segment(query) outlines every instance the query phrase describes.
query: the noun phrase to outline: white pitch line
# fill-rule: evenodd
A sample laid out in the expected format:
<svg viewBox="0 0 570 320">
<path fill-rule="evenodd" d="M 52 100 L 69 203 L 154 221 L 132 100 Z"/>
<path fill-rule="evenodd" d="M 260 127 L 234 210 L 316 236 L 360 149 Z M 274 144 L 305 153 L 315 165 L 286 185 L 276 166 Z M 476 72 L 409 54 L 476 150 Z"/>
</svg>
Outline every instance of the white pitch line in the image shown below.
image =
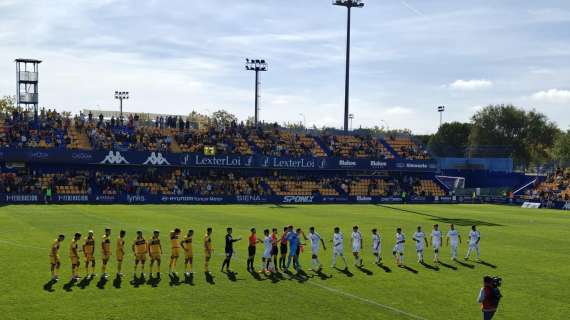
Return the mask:
<svg viewBox="0 0 570 320">
<path fill-rule="evenodd" d="M 307 281 L 306 283 L 311 285 L 316 286 L 325 290 L 341 295 L 373 305 L 393 312 L 407 317 L 413 319 L 422 320 L 426 320 L 426 318 L 416 315 L 407 312 L 388 305 L 382 304 L 372 300 L 365 298 L 333 288 L 320 284 L 313 282 Z"/>
</svg>

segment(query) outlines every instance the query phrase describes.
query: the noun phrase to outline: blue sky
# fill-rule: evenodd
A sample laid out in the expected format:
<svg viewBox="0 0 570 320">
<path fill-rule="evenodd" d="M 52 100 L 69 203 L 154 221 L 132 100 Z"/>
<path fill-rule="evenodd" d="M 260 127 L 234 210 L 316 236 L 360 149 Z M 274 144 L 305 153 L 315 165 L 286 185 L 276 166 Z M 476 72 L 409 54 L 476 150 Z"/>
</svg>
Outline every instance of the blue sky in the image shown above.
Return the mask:
<svg viewBox="0 0 570 320">
<path fill-rule="evenodd" d="M 261 118 L 266 121 L 299 122 L 305 117 L 308 125 L 341 127 L 342 123 L 344 94 L 344 65 L 346 9 L 332 6 L 330 0 L 236 0 L 186 1 L 83 0 L 61 1 L 0 0 L 0 95 L 11 94 L 15 91 L 14 59 L 20 57 L 43 59 L 40 69 L 40 104 L 76 112 L 84 108 L 117 109 L 112 93 L 117 89 L 131 91 L 131 98 L 125 105 L 125 110 L 185 114 L 191 111 L 210 112 L 223 108 L 243 119 L 253 114 L 253 74 L 243 69 L 245 57 L 265 58 L 270 62 L 269 71 L 261 76 Z M 391 128 L 408 128 L 418 133 L 434 132 L 439 122 L 436 105 L 447 105 L 444 121 L 466 121 L 481 105 L 511 103 L 530 109 L 534 107 L 566 129 L 570 124 L 570 2 L 566 0 L 469 1 L 437 0 L 367 0 L 364 8 L 354 10 L 352 34 L 351 110 L 355 115 L 353 126 L 387 125 Z"/>
</svg>

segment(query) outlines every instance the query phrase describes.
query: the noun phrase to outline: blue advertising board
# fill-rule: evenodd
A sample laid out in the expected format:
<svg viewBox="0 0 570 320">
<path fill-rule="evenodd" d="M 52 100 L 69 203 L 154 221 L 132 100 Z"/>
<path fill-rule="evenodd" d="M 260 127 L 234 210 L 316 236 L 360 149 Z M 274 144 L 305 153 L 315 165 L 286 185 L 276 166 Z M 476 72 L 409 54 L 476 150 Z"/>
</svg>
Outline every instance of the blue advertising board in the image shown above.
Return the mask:
<svg viewBox="0 0 570 320">
<path fill-rule="evenodd" d="M 54 164 L 109 165 L 167 166 L 188 167 L 221 168 L 245 168 L 311 170 L 375 170 L 429 172 L 434 172 L 437 166 L 435 161 L 397 160 L 384 160 L 364 158 L 352 159 L 346 159 L 334 157 L 276 157 L 260 155 L 243 156 L 239 155 L 208 155 L 193 153 L 170 153 L 126 151 L 97 151 L 54 149 L 37 149 L 3 148 L 0 152 L 0 161 L 7 162 L 50 163 Z"/>
</svg>

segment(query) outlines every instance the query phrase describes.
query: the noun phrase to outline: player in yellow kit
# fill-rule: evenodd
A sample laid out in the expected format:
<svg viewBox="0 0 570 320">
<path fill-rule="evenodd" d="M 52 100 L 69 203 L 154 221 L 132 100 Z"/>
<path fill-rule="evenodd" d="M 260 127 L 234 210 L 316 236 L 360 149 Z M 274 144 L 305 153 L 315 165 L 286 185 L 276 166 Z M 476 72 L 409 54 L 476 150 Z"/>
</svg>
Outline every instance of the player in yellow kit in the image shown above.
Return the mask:
<svg viewBox="0 0 570 320">
<path fill-rule="evenodd" d="M 85 277 L 94 277 L 95 275 L 95 261 L 94 257 L 95 247 L 95 242 L 94 235 L 93 231 L 89 231 L 84 243 L 82 249 L 84 253 L 85 261 L 86 272 Z M 90 275 L 89 273 L 89 265 L 91 265 L 92 269 L 92 271 Z"/>
<path fill-rule="evenodd" d="M 108 275 L 106 271 L 107 265 L 108 262 L 111 256 L 111 229 L 109 228 L 105 228 L 104 234 L 102 238 L 102 263 L 101 270 L 103 279 L 104 278 L 108 278 Z"/>
<path fill-rule="evenodd" d="M 210 273 L 209 268 L 209 262 L 212 256 L 214 248 L 213 247 L 211 236 L 212 232 L 212 228 L 210 227 L 209 227 L 204 237 L 204 241 L 205 259 L 205 271 L 206 273 Z"/>
<path fill-rule="evenodd" d="M 71 280 L 76 282 L 79 278 L 80 280 L 79 271 L 80 262 L 79 251 L 79 247 L 78 243 L 81 239 L 81 234 L 79 233 L 75 233 L 73 240 L 71 241 L 70 248 L 70 257 L 72 268 L 72 275 Z"/>
<path fill-rule="evenodd" d="M 161 262 L 162 248 L 159 237 L 159 231 L 154 229 L 152 238 L 149 242 L 148 248 L 150 259 L 150 276 L 152 279 L 153 266 L 156 261 L 157 265 L 156 272 L 157 277 L 160 278 L 160 266 Z"/>
<path fill-rule="evenodd" d="M 190 229 L 187 234 L 187 235 L 183 240 L 181 244 L 182 248 L 184 249 L 185 257 L 185 276 L 187 277 L 194 272 L 192 271 L 193 257 L 193 244 L 192 246 L 194 230 Z"/>
<path fill-rule="evenodd" d="M 171 257 L 169 265 L 169 273 L 176 277 L 177 273 L 176 271 L 175 271 L 178 258 L 179 258 L 180 252 L 180 248 L 181 246 L 179 238 L 181 231 L 179 228 L 177 228 L 170 232 L 171 250 Z"/>
<path fill-rule="evenodd" d="M 117 276 L 121 277 L 123 276 L 122 271 L 122 264 L 124 257 L 125 252 L 124 247 L 125 242 L 124 238 L 126 234 L 126 230 L 121 230 L 118 238 L 116 244 L 116 249 L 117 269 Z"/>
<path fill-rule="evenodd" d="M 50 247 L 49 258 L 50 256 L 50 262 L 52 281 L 57 281 L 59 280 L 59 276 L 58 276 L 61 263 L 60 262 L 59 251 L 61 244 L 64 240 L 65 236 L 62 234 L 60 234 L 57 239 L 55 239 Z"/>
<path fill-rule="evenodd" d="M 144 277 L 144 266 L 148 249 L 146 240 L 143 237 L 142 231 L 138 230 L 137 233 L 137 237 L 134 242 L 132 246 L 132 250 L 135 255 L 135 264 L 134 268 L 133 277 L 136 277 L 137 268 L 140 262 L 141 266 L 141 277 Z"/>
</svg>

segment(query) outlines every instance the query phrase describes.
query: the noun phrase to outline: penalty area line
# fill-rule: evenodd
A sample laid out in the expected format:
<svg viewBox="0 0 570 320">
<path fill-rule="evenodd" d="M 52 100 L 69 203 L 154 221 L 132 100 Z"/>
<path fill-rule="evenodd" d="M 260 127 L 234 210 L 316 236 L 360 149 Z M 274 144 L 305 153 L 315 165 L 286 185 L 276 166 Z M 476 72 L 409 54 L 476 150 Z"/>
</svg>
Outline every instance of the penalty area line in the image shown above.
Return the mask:
<svg viewBox="0 0 570 320">
<path fill-rule="evenodd" d="M 388 310 L 397 314 L 403 315 L 409 318 L 413 319 L 422 320 L 426 320 L 426 318 L 416 315 L 407 312 L 388 305 L 383 304 L 369 299 L 365 298 L 337 289 L 313 282 L 307 281 L 306 283 L 334 293 L 348 297 L 383 309 Z"/>
</svg>

